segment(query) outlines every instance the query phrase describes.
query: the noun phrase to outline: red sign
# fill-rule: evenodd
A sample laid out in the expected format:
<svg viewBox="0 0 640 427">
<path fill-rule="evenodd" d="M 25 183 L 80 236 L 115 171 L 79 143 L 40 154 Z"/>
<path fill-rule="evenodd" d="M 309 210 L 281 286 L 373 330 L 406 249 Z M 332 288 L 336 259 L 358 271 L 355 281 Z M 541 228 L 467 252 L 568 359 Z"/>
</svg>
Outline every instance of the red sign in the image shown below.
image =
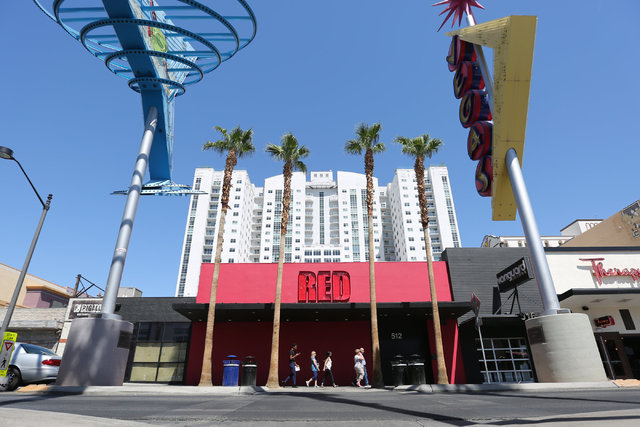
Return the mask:
<svg viewBox="0 0 640 427">
<path fill-rule="evenodd" d="M 14 343 L 14 342 L 9 341 L 5 341 L 5 344 L 4 342 L 7 351 L 10 351 Z"/>
<path fill-rule="evenodd" d="M 580 261 L 590 261 L 592 266 L 592 272 L 599 284 L 602 285 L 602 277 L 621 276 L 626 276 L 631 277 L 635 281 L 640 281 L 640 268 L 623 268 L 625 269 L 613 268 L 605 269 L 602 262 L 606 258 L 581 258 Z"/>
<path fill-rule="evenodd" d="M 300 271 L 298 277 L 298 302 L 303 303 L 328 302 L 344 302 L 348 301 L 351 295 L 351 283 L 349 274 L 345 271 L 319 271 L 317 274 L 309 271 Z"/>
<path fill-rule="evenodd" d="M 606 328 L 606 327 L 615 325 L 615 321 L 613 317 L 609 315 L 610 316 L 605 316 L 594 319 L 594 320 L 596 327 L 602 328 Z"/>
</svg>

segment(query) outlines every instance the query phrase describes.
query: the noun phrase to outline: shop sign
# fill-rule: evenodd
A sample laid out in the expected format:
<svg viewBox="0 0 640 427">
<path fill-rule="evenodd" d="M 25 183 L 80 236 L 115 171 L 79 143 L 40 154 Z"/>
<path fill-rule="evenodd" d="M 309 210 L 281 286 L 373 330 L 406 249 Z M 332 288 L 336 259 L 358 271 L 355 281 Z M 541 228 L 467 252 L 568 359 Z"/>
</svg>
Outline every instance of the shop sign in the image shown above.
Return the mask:
<svg viewBox="0 0 640 427">
<path fill-rule="evenodd" d="M 506 292 L 517 287 L 517 286 L 534 278 L 528 257 L 524 257 L 519 260 L 505 269 L 496 274 L 499 290 L 501 292 Z"/>
<path fill-rule="evenodd" d="M 603 284 L 602 280 L 604 277 L 621 276 L 631 277 L 634 282 L 640 281 L 640 268 L 625 268 L 621 269 L 617 268 L 604 268 L 602 261 L 606 258 L 580 258 L 580 261 L 587 261 L 591 262 L 592 269 L 592 273 L 600 285 Z"/>
<path fill-rule="evenodd" d="M 349 272 L 343 271 L 319 271 L 316 273 L 309 271 L 300 271 L 298 278 L 298 303 L 305 303 L 328 302 L 345 302 L 349 301 L 351 292 L 351 285 Z"/>
<path fill-rule="evenodd" d="M 615 325 L 615 321 L 613 317 L 609 315 L 608 316 L 604 316 L 594 319 L 594 322 L 597 328 L 604 328 Z"/>
<path fill-rule="evenodd" d="M 85 318 L 97 314 L 101 313 L 102 303 L 102 299 L 97 299 L 93 301 L 73 301 L 71 309 L 69 313 L 69 319 L 81 318 Z"/>
</svg>

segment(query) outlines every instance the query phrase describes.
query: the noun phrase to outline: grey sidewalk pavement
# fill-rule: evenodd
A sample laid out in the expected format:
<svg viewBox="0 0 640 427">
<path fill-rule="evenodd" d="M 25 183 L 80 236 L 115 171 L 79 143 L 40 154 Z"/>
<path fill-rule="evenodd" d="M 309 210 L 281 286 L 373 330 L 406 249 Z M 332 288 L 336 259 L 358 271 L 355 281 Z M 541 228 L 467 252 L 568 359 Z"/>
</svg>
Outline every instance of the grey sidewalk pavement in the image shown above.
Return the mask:
<svg viewBox="0 0 640 427">
<path fill-rule="evenodd" d="M 516 384 L 512 383 L 492 384 L 451 384 L 443 385 L 431 384 L 407 386 L 389 387 L 382 389 L 360 389 L 352 386 L 318 388 L 299 386 L 295 388 L 290 387 L 273 389 L 261 386 L 225 387 L 220 386 L 204 387 L 175 385 L 126 383 L 120 387 L 89 386 L 85 387 L 57 386 L 47 386 L 37 385 L 23 387 L 16 392 L 21 393 L 62 394 L 123 395 L 131 394 L 136 395 L 233 395 L 267 393 L 321 393 L 325 392 L 338 393 L 410 392 L 425 393 L 476 393 L 505 391 L 536 392 L 572 390 L 613 389 L 631 387 L 640 387 L 640 380 L 627 380 L 625 381 L 587 382 L 577 383 L 526 383 Z"/>
<path fill-rule="evenodd" d="M 523 418 L 471 420 L 459 425 L 468 426 L 472 425 L 497 426 L 530 426 L 551 425 L 555 427 L 598 427 L 614 422 L 618 427 L 637 426 L 640 419 L 640 409 L 570 414 L 558 416 Z M 3 425 L 19 425 L 25 427 L 38 427 L 45 425 L 53 427 L 94 426 L 122 426 L 139 427 L 152 425 L 157 426 L 170 426 L 181 425 L 174 422 L 164 423 L 149 423 L 53 412 L 10 408 L 2 408 L 2 415 Z M 257 422 L 219 421 L 214 422 L 208 421 L 196 422 L 187 424 L 200 426 L 209 425 L 272 427 L 290 426 L 323 427 L 327 425 L 327 421 L 299 420 L 293 421 L 261 421 Z M 437 427 L 454 425 L 451 421 L 419 420 L 396 420 L 391 425 L 402 427 L 427 426 Z M 332 421 L 331 426 L 368 427 L 389 427 L 389 420 L 379 421 L 351 421 Z"/>
</svg>

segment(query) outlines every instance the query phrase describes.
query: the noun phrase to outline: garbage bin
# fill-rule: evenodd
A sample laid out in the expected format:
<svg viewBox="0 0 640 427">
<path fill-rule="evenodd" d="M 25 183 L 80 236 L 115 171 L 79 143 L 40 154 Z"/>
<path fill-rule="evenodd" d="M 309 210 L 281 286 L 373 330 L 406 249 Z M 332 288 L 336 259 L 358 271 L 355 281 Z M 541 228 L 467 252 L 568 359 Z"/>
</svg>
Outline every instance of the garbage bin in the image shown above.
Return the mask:
<svg viewBox="0 0 640 427">
<path fill-rule="evenodd" d="M 236 355 L 228 355 L 226 360 L 223 361 L 223 375 L 222 386 L 238 386 L 239 373 L 240 361 L 238 360 Z"/>
<path fill-rule="evenodd" d="M 242 365 L 242 369 L 241 384 L 243 386 L 256 386 L 257 365 L 253 356 L 247 356 L 244 361 Z"/>
<path fill-rule="evenodd" d="M 409 382 L 413 385 L 426 384 L 426 379 L 424 363 L 424 359 L 418 354 L 410 355 L 410 359 L 407 364 L 408 369 L 409 373 Z"/>
<path fill-rule="evenodd" d="M 404 384 L 404 380 L 405 370 L 407 366 L 401 355 L 396 355 L 391 361 L 393 381 L 396 387 Z"/>
</svg>

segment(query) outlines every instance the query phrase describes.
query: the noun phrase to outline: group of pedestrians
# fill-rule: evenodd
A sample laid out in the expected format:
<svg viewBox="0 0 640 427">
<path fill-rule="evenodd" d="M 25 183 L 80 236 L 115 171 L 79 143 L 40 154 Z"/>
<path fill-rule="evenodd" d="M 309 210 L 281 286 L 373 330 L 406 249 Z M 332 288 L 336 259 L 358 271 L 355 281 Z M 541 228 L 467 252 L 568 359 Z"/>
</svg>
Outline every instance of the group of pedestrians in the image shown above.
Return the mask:
<svg viewBox="0 0 640 427">
<path fill-rule="evenodd" d="M 311 351 L 310 358 L 310 366 L 312 377 L 305 381 L 307 387 L 324 387 L 325 381 L 329 378 L 333 387 L 337 387 L 332 371 L 333 364 L 331 351 L 327 351 L 321 367 L 317 359 L 317 355 L 316 351 Z M 353 386 L 361 388 L 370 388 L 366 367 L 366 361 L 364 357 L 364 348 L 355 349 L 354 366 L 356 377 L 352 383 Z M 290 380 L 293 387 L 297 387 L 296 377 L 297 372 L 300 371 L 300 366 L 296 360 L 301 354 L 298 350 L 297 344 L 293 343 L 289 352 L 288 364 L 290 372 L 286 379 L 280 383 L 284 388 Z M 325 373 L 319 386 L 318 384 L 320 372 Z M 364 380 L 364 385 L 361 384 Z"/>
</svg>

